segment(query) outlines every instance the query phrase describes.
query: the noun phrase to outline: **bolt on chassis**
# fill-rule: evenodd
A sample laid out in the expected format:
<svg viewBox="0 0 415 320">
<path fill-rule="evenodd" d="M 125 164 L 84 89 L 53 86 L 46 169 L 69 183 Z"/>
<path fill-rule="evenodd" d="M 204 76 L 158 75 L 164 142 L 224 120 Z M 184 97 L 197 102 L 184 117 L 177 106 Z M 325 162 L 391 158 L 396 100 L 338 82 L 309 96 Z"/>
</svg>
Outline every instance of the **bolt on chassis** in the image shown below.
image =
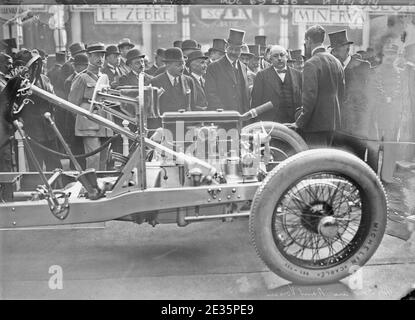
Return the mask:
<svg viewBox="0 0 415 320">
<path fill-rule="evenodd" d="M 161 223 L 175 223 L 182 227 L 194 222 L 218 219 L 224 221 L 245 217 L 249 217 L 249 232 L 256 252 L 271 271 L 292 282 L 306 284 L 328 283 L 342 279 L 367 262 L 379 246 L 385 230 L 387 211 L 387 202 L 383 187 L 376 173 L 363 160 L 348 152 L 332 149 L 308 149 L 306 144 L 296 132 L 279 123 L 269 122 L 258 122 L 243 126 L 248 121 L 273 107 L 270 102 L 251 110 L 242 116 L 237 111 L 198 111 L 182 110 L 160 114 L 158 101 L 164 90 L 145 85 L 141 76 L 137 87 L 113 90 L 105 86 L 105 78 L 99 79 L 91 98 L 90 110 L 83 109 L 37 87 L 34 80 L 39 73 L 36 58 L 25 70 L 10 80 L 4 92 L 11 92 L 6 103 L 12 110 L 12 122 L 23 138 L 28 155 L 37 163 L 17 114 L 33 94 L 61 109 L 83 116 L 128 138 L 130 142 L 126 155 L 110 153 L 118 165 L 114 171 L 99 172 L 89 169 L 83 170 L 61 135 L 50 114 L 45 115 L 76 169 L 72 171 L 43 172 L 39 164 L 37 173 L 17 172 L 1 174 L 0 228 L 90 223 L 117 220 L 155 225 Z M 96 110 L 102 110 L 135 126 L 131 130 L 97 114 Z M 179 127 L 192 133 L 190 139 L 183 138 L 178 132 Z M 134 113 L 121 112 L 116 106 L 131 106 Z M 155 130 L 147 129 L 151 121 Z"/>
</svg>

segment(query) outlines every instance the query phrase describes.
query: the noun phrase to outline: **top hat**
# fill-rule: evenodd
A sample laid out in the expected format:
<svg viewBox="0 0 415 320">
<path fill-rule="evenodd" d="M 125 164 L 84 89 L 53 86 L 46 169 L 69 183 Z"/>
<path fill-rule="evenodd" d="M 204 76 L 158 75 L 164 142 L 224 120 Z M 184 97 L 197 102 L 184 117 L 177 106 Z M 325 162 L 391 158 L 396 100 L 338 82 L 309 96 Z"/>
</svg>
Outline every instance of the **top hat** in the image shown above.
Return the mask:
<svg viewBox="0 0 415 320">
<path fill-rule="evenodd" d="M 132 60 L 136 59 L 140 59 L 145 57 L 145 54 L 143 54 L 137 49 L 132 49 L 128 51 L 126 55 L 126 64 L 129 64 Z"/>
<path fill-rule="evenodd" d="M 255 57 L 259 57 L 260 55 L 260 46 L 258 45 L 248 45 L 249 52 L 252 53 Z"/>
<path fill-rule="evenodd" d="M 255 44 L 258 45 L 265 47 L 266 45 L 266 36 L 264 35 L 259 35 L 255 36 Z"/>
<path fill-rule="evenodd" d="M 207 60 L 209 58 L 203 54 L 201 50 L 196 50 L 188 54 L 188 56 L 187 63 L 190 64 L 190 62 L 194 60 L 199 59 Z"/>
<path fill-rule="evenodd" d="M 241 46 L 244 44 L 243 40 L 244 42 L 245 31 L 234 29 L 230 29 L 229 36 L 227 40 L 228 45 Z"/>
<path fill-rule="evenodd" d="M 177 40 L 173 42 L 173 47 L 181 48 L 182 46 L 182 42 L 184 41 L 178 40 Z"/>
<path fill-rule="evenodd" d="M 185 61 L 182 50 L 179 48 L 172 47 L 174 48 L 169 48 L 165 50 L 165 52 L 163 60 L 165 62 L 183 62 Z"/>
<path fill-rule="evenodd" d="M 85 46 L 84 44 L 80 42 L 75 42 L 77 43 L 74 43 L 69 46 L 69 50 L 71 54 L 71 56 L 75 56 L 77 54 L 81 53 L 86 52 Z"/>
<path fill-rule="evenodd" d="M 291 50 L 289 51 L 290 57 L 290 59 L 288 59 L 288 62 L 292 62 L 301 61 L 301 59 L 304 59 L 304 56 L 300 53 L 302 53 L 301 49 L 296 49 L 298 50 Z"/>
<path fill-rule="evenodd" d="M 90 53 L 106 53 L 105 46 L 103 43 L 96 43 L 87 46 L 87 52 Z"/>
<path fill-rule="evenodd" d="M 135 45 L 133 44 L 129 38 L 124 38 L 122 39 L 121 39 L 117 46 L 118 46 L 119 50 L 120 49 L 123 47 L 128 46 L 130 48 L 134 48 Z"/>
<path fill-rule="evenodd" d="M 119 55 L 121 54 L 117 46 L 113 45 L 111 45 L 106 48 L 106 56 L 108 56 L 112 54 L 115 54 Z"/>
<path fill-rule="evenodd" d="M 347 37 L 346 30 L 341 30 L 343 31 L 339 31 L 327 34 L 329 35 L 330 43 L 330 47 L 334 48 L 349 44 L 353 44 L 354 42 L 348 40 Z"/>
<path fill-rule="evenodd" d="M 214 51 L 212 50 L 218 51 L 223 53 L 225 52 L 225 48 L 226 42 L 224 39 L 213 39 L 213 44 L 209 51 Z"/>
<path fill-rule="evenodd" d="M 194 40 L 190 39 L 186 40 L 184 40 L 181 45 L 181 49 L 184 50 L 196 50 L 201 49 L 198 47 L 198 43 Z"/>
<path fill-rule="evenodd" d="M 89 64 L 89 60 L 87 55 L 85 54 L 80 54 L 76 56 L 75 55 L 74 62 L 73 60 L 74 65 L 87 65 Z"/>
<path fill-rule="evenodd" d="M 66 57 L 66 53 L 65 51 L 55 52 L 56 63 L 61 64 L 65 63 Z"/>
</svg>

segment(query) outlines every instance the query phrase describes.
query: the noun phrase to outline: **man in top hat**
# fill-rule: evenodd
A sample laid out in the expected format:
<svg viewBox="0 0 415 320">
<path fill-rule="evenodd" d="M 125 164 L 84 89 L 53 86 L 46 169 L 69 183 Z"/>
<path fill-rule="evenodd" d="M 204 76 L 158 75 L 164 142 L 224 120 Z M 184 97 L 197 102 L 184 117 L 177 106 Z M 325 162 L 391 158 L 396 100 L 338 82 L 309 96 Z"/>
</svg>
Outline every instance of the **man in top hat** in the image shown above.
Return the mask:
<svg viewBox="0 0 415 320">
<path fill-rule="evenodd" d="M 73 73 L 73 60 L 77 54 L 85 54 L 86 52 L 85 46 L 84 43 L 80 42 L 75 42 L 77 43 L 74 43 L 69 46 L 69 50 L 71 58 L 63 64 L 62 69 L 61 76 L 63 83 L 67 77 Z"/>
<path fill-rule="evenodd" d="M 272 65 L 264 70 L 260 70 L 256 75 L 252 92 L 252 109 L 271 100 L 273 104 L 274 108 L 258 116 L 260 120 L 269 121 L 273 121 L 281 123 L 293 123 L 295 120 L 295 112 L 297 108 L 301 107 L 301 94 L 302 80 L 301 73 L 293 68 L 287 66 L 288 54 L 286 49 L 278 45 L 273 45 L 270 50 L 270 58 Z"/>
<path fill-rule="evenodd" d="M 195 106 L 195 110 L 206 110 L 208 106 L 207 100 L 204 87 L 205 87 L 205 81 L 204 77 L 206 73 L 207 67 L 207 62 L 209 58 L 204 55 L 200 50 L 196 50 L 189 54 L 186 63 L 189 69 L 190 73 L 195 85 L 195 93 L 196 97 Z"/>
<path fill-rule="evenodd" d="M 103 67 L 106 50 L 104 44 L 99 43 L 88 45 L 87 50 L 89 64 L 85 72 L 79 74 L 74 80 L 72 84 L 68 99 L 69 102 L 88 110 L 90 109 L 90 104 L 97 82 L 100 77 L 104 77 L 104 81 L 109 85 L 108 77 L 99 71 Z M 112 130 L 111 130 L 90 120 L 83 116 L 77 114 L 75 125 L 75 135 L 83 138 L 84 152 L 88 153 L 100 147 L 104 139 L 113 136 Z M 87 158 L 86 159 L 86 168 L 93 168 L 96 170 L 106 170 L 105 150 L 104 150 Z M 111 118 L 105 111 L 100 110 L 96 113 L 104 117 Z"/>
<path fill-rule="evenodd" d="M 255 75 L 260 69 L 259 70 L 260 58 L 260 46 L 258 45 L 248 45 L 249 52 L 253 54 L 253 57 L 249 60 L 248 65 L 249 70 L 251 70 Z"/>
<path fill-rule="evenodd" d="M 62 73 L 62 68 L 65 63 L 65 60 L 66 56 L 65 52 L 56 52 L 55 56 L 56 58 L 54 66 L 53 66 L 47 74 L 48 77 L 54 88 L 54 90 L 55 94 L 61 98 L 65 98 L 64 89 L 64 81 Z"/>
<path fill-rule="evenodd" d="M 250 99 L 249 98 L 249 91 L 247 75 L 247 68 L 244 64 L 240 62 L 239 58 L 241 54 L 241 49 L 245 35 L 245 31 L 234 29 L 230 29 L 229 37 L 227 41 L 225 56 L 214 62 L 208 65 L 205 88 L 209 105 L 208 109 L 215 110 L 219 108 L 230 110 L 234 110 L 238 111 L 242 114 L 249 110 Z"/>
<path fill-rule="evenodd" d="M 289 66 L 301 72 L 303 71 L 304 65 L 304 60 L 305 60 L 303 55 L 301 49 L 296 49 L 298 50 L 290 50 L 289 53 L 288 66 Z"/>
<path fill-rule="evenodd" d="M 45 146 L 51 149 L 57 150 L 57 139 L 55 134 L 48 121 L 44 116 L 44 112 L 50 112 L 53 116 L 55 112 L 54 105 L 35 95 L 30 95 L 30 103 L 26 104 L 19 115 L 23 123 L 25 133 L 33 139 Z M 51 171 L 62 167 L 59 158 L 52 154 L 46 152 L 36 145 L 31 144 L 33 151 L 41 167 L 45 166 L 47 171 Z M 15 57 L 14 64 L 15 67 L 24 66 L 34 57 L 33 53 L 25 49 L 18 51 Z M 54 94 L 53 87 L 46 75 L 40 73 L 40 77 L 36 81 L 35 85 L 48 92 Z M 28 162 L 30 171 L 38 171 L 33 161 L 29 157 Z"/>
<path fill-rule="evenodd" d="M 154 61 L 153 65 L 148 69 L 146 71 L 147 74 L 153 76 L 154 76 L 156 72 L 160 67 L 164 66 L 164 61 L 163 63 L 165 49 L 163 48 L 158 48 L 155 54 Z"/>
<path fill-rule="evenodd" d="M 225 54 L 226 41 L 223 39 L 213 39 L 213 43 L 211 49 L 210 47 L 208 51 L 210 62 L 213 62 L 222 58 Z"/>
<path fill-rule="evenodd" d="M 329 34 L 331 53 L 339 60 L 343 67 L 345 79 L 345 91 L 344 100 L 340 101 L 341 111 L 341 126 L 340 130 L 350 134 L 366 137 L 364 133 L 367 132 L 367 128 L 369 124 L 368 111 L 368 105 L 367 88 L 370 72 L 370 63 L 354 56 L 350 56 L 350 47 L 353 42 L 347 39 L 347 34 L 345 30 L 334 32 Z"/>
<path fill-rule="evenodd" d="M 241 47 L 242 51 L 241 49 L 240 61 L 247 66 L 247 76 L 249 89 L 251 90 L 252 88 L 255 76 L 255 73 L 250 70 L 249 66 L 249 62 L 254 58 L 254 54 L 249 51 L 249 49 L 248 45 L 245 44 Z"/>
<path fill-rule="evenodd" d="M 103 70 L 102 68 L 102 72 L 106 74 L 108 77 L 111 87 L 114 88 L 116 87 L 120 77 L 121 77 L 121 72 L 119 67 L 120 63 L 120 56 L 121 54 L 117 46 L 113 45 L 111 45 L 106 48 L 105 59 L 105 64 Z"/>
<path fill-rule="evenodd" d="M 165 51 L 164 63 L 166 64 L 165 72 L 153 78 L 151 84 L 159 88 L 163 88 L 165 91 L 160 98 L 160 113 L 175 111 L 182 109 L 191 110 L 195 104 L 195 94 L 194 83 L 192 78 L 183 74 L 185 63 L 185 59 L 182 50 L 178 48 L 170 48 Z"/>
<path fill-rule="evenodd" d="M 131 71 L 126 75 L 121 76 L 119 80 L 119 86 L 138 86 L 138 81 L 140 73 L 144 72 L 144 60 L 145 54 L 143 54 L 137 49 L 131 49 L 126 56 L 126 64 Z M 152 77 L 145 73 L 144 74 L 144 84 L 147 85 L 151 82 Z"/>
<path fill-rule="evenodd" d="M 305 36 L 306 57 L 309 52 L 311 57 L 305 63 L 303 72 L 302 93 L 302 106 L 296 111 L 296 120 L 292 128 L 299 128 L 301 133 L 310 147 L 318 147 L 331 146 L 333 142 L 334 132 L 340 128 L 340 108 L 339 101 L 342 101 L 344 96 L 344 72 L 341 64 L 337 58 L 327 52 L 323 44 L 325 36 L 325 29 L 319 25 L 315 25 L 307 29 Z"/>
<path fill-rule="evenodd" d="M 121 73 L 121 75 L 127 75 L 130 71 L 130 70 L 126 63 L 126 56 L 129 50 L 133 49 L 135 47 L 135 43 L 134 45 L 129 38 L 124 38 L 119 42 L 118 47 L 121 53 L 121 55 L 120 66 L 119 66 Z"/>
</svg>

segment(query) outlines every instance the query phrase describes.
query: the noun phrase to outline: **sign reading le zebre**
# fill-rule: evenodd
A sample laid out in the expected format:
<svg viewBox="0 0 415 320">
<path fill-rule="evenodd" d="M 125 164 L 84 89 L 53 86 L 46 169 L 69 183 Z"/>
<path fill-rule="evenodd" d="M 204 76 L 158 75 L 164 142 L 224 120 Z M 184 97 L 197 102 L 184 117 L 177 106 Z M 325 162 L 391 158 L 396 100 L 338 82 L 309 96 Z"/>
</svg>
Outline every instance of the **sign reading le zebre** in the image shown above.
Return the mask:
<svg viewBox="0 0 415 320">
<path fill-rule="evenodd" d="M 144 22 L 162 24 L 173 24 L 177 23 L 177 14 L 176 7 L 172 6 L 154 6 L 150 5 L 130 6 L 129 5 L 121 6 L 111 5 L 113 6 L 97 6 L 94 11 L 95 23 L 99 24 L 122 23 L 128 24 L 133 23 L 146 23 Z"/>
</svg>

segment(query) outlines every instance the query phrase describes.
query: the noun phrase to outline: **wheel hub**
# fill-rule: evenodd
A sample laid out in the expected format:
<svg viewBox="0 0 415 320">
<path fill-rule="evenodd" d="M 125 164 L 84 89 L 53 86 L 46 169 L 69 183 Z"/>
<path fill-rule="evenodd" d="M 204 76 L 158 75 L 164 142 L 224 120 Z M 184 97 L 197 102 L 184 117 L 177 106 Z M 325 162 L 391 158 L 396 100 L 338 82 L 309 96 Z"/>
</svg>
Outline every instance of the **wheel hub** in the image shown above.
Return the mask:
<svg viewBox="0 0 415 320">
<path fill-rule="evenodd" d="M 324 237 L 330 238 L 334 238 L 338 235 L 339 225 L 335 217 L 330 216 L 326 216 L 321 219 L 318 225 L 318 233 Z"/>
<path fill-rule="evenodd" d="M 310 231 L 316 233 L 320 233 L 319 229 L 321 222 L 325 217 L 329 217 L 333 215 L 333 209 L 331 205 L 324 201 L 317 201 L 312 203 L 308 208 L 304 209 L 302 213 L 303 213 L 301 221 L 303 226 Z"/>
</svg>

